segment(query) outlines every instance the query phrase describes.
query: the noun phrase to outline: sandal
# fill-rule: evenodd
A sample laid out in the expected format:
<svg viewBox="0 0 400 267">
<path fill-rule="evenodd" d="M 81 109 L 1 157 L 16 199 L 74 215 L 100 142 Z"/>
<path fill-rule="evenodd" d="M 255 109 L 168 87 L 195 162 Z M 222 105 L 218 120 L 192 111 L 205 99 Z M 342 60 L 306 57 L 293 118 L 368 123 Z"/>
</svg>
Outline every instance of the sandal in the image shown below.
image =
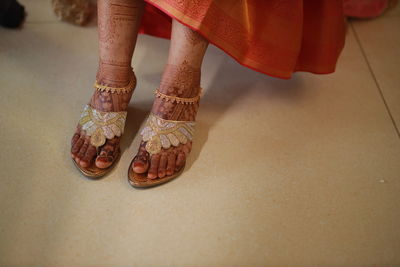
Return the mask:
<svg viewBox="0 0 400 267">
<path fill-rule="evenodd" d="M 82 128 L 82 130 L 86 131 L 85 135 L 90 137 L 90 144 L 97 148 L 97 153 L 96 159 L 99 155 L 100 148 L 105 144 L 107 139 L 111 139 L 122 136 L 126 120 L 127 113 L 126 111 L 114 112 L 105 112 L 97 110 L 89 105 L 86 105 L 80 117 L 79 124 Z M 114 159 L 112 164 L 107 168 L 98 168 L 94 162 L 88 167 L 81 167 L 73 158 L 72 160 L 79 171 L 88 178 L 96 179 L 102 177 L 111 171 L 118 161 L 121 154 L 120 148 L 119 147 L 111 157 Z M 94 86 L 96 90 L 114 93 L 118 93 L 122 92 L 127 93 L 134 90 L 136 83 L 136 78 L 133 73 L 131 80 L 127 86 L 120 88 L 111 87 L 100 85 L 96 82 Z M 106 157 L 110 157 L 108 154 Z"/>
<path fill-rule="evenodd" d="M 142 140 L 146 142 L 145 150 L 151 155 L 160 153 L 162 148 L 167 149 L 172 146 L 177 147 L 181 144 L 185 144 L 193 139 L 195 127 L 195 121 L 182 121 L 166 120 L 159 117 L 152 113 L 151 113 L 148 118 L 144 128 L 141 132 Z M 133 187 L 140 188 L 153 187 L 170 181 L 179 176 L 183 172 L 185 165 L 181 167 L 181 169 L 171 175 L 164 176 L 163 178 L 159 178 L 151 179 L 147 178 L 147 173 L 137 173 L 133 171 L 132 165 L 136 158 L 135 156 L 130 164 L 128 172 L 128 181 Z M 179 97 L 164 95 L 156 89 L 156 97 L 160 97 L 166 101 L 169 101 L 186 104 L 192 104 L 200 100 L 200 93 L 198 96 L 191 98 L 179 98 Z"/>
</svg>

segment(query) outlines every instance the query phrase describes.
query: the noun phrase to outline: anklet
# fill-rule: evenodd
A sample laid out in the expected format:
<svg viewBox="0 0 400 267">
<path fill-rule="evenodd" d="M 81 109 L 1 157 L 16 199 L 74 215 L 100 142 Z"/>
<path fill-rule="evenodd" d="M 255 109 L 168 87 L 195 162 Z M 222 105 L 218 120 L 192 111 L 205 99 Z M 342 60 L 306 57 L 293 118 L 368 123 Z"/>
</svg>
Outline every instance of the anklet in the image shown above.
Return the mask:
<svg viewBox="0 0 400 267">
<path fill-rule="evenodd" d="M 189 98 L 184 98 L 173 96 L 171 96 L 161 93 L 158 88 L 155 92 L 155 96 L 158 98 L 166 100 L 164 101 L 175 103 L 173 102 L 184 104 L 193 104 L 199 101 L 201 94 L 202 89 L 200 87 L 200 92 L 197 96 Z"/>
<path fill-rule="evenodd" d="M 133 72 L 132 75 L 128 84 L 129 85 L 127 85 L 123 87 L 112 87 L 100 84 L 96 81 L 94 85 L 94 88 L 99 91 L 103 91 L 108 92 L 120 94 L 118 93 L 127 93 L 132 92 L 136 85 L 136 78 Z"/>
</svg>

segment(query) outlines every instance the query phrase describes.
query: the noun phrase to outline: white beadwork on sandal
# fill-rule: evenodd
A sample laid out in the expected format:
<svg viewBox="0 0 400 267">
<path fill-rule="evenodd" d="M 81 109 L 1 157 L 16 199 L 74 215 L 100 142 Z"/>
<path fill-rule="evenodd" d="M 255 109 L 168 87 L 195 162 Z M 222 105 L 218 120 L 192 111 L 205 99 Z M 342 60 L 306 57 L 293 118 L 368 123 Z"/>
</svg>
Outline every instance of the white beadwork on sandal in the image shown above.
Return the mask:
<svg viewBox="0 0 400 267">
<path fill-rule="evenodd" d="M 152 114 L 150 114 L 145 126 L 141 132 L 142 137 L 143 141 L 147 142 L 146 147 L 146 151 L 152 154 L 156 154 L 160 152 L 162 148 L 168 149 L 169 147 L 174 146 L 176 147 L 180 144 L 185 144 L 193 139 L 195 123 L 194 121 L 179 121 L 165 120 Z"/>
<path fill-rule="evenodd" d="M 90 142 L 93 146 L 98 147 L 104 145 L 107 139 L 112 139 L 115 137 L 119 137 L 123 134 L 124 130 L 125 121 L 126 121 L 127 112 L 105 112 L 99 111 L 93 108 L 89 105 L 86 105 L 81 115 L 79 123 L 82 127 L 82 130 L 86 130 L 86 135 L 91 137 Z"/>
</svg>

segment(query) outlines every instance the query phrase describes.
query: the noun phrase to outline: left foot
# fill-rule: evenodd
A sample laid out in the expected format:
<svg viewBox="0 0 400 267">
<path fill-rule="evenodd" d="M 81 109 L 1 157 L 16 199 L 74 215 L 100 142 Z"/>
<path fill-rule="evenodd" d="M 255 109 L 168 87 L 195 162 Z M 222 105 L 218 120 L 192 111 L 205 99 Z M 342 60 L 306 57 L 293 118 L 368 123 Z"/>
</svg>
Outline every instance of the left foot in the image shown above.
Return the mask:
<svg viewBox="0 0 400 267">
<path fill-rule="evenodd" d="M 92 96 L 91 100 L 86 109 L 87 115 L 81 120 L 86 121 L 85 125 L 91 125 L 96 126 L 107 125 L 107 130 L 112 129 L 115 136 L 110 139 L 104 136 L 104 128 L 102 134 L 96 136 L 96 130 L 91 137 L 84 129 L 86 127 L 78 124 L 74 135 L 71 142 L 71 156 L 80 167 L 85 168 L 92 166 L 92 164 L 101 169 L 105 169 L 111 166 L 114 162 L 119 151 L 119 147 L 121 136 L 117 136 L 115 135 L 117 131 L 123 132 L 124 125 L 121 122 L 125 120 L 119 119 L 109 125 L 103 120 L 106 119 L 112 121 L 116 120 L 111 118 L 119 118 L 121 116 L 111 117 L 111 112 L 117 112 L 122 113 L 126 111 L 134 89 L 130 87 L 130 90 L 126 92 L 116 92 L 105 90 L 95 90 Z M 136 83 L 136 78 L 132 72 L 130 79 L 129 86 L 133 87 Z M 125 82 L 120 85 L 112 85 L 116 87 L 122 87 L 129 82 Z M 101 120 L 100 124 L 98 125 L 92 122 Z M 100 137 L 104 137 L 104 142 L 100 140 Z M 99 143 L 97 148 L 95 147 L 95 143 Z M 97 114 L 106 114 L 104 115 L 94 115 Z M 94 137 L 95 141 L 92 140 Z"/>
<path fill-rule="evenodd" d="M 185 164 L 186 159 L 192 148 L 192 141 L 167 148 L 161 148 L 160 152 L 155 154 L 150 155 L 146 148 L 147 142 L 142 140 L 135 158 L 131 167 L 135 173 L 143 174 L 147 172 L 147 178 L 152 179 L 161 178 L 172 175 L 180 171 Z M 169 96 L 173 96 L 181 98 L 189 98 L 196 97 L 200 92 L 200 70 L 193 69 L 185 62 L 180 66 L 167 65 L 161 83 L 159 90 L 162 94 Z M 194 121 L 199 105 L 198 101 L 191 104 L 186 104 L 168 101 L 162 98 L 157 97 L 154 101 L 152 110 L 152 114 L 164 120 L 181 121 Z"/>
</svg>

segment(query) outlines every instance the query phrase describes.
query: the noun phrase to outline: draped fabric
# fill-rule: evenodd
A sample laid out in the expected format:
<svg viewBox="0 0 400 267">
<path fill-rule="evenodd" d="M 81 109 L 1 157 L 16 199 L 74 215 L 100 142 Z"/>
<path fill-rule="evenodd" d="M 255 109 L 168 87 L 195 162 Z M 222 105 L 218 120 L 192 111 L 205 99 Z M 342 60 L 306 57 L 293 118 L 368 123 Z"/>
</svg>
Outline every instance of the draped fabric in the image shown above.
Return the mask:
<svg viewBox="0 0 400 267">
<path fill-rule="evenodd" d="M 164 38 L 170 38 L 172 17 L 198 32 L 213 44 L 221 49 L 245 66 L 271 76 L 287 79 L 296 71 L 304 71 L 321 74 L 334 72 L 337 60 L 344 45 L 345 33 L 345 22 L 343 14 L 342 0 L 146 0 L 147 4 L 141 27 L 141 33 L 148 34 Z"/>
<path fill-rule="evenodd" d="M 388 8 L 389 4 L 389 0 L 344 0 L 344 12 L 346 16 L 356 17 L 361 18 L 370 18 L 375 17 L 380 15 Z"/>
</svg>

